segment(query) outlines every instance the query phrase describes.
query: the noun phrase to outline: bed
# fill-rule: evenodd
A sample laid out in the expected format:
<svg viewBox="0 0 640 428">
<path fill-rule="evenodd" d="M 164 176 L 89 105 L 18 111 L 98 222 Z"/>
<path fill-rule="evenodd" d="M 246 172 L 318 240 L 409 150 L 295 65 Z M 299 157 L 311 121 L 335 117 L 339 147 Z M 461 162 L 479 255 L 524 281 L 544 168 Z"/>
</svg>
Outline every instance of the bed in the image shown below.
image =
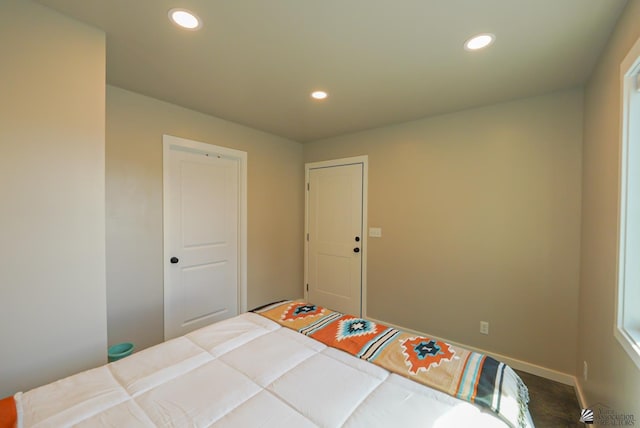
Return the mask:
<svg viewBox="0 0 640 428">
<path fill-rule="evenodd" d="M 470 378 L 479 379 L 484 369 L 477 365 L 473 374 L 465 364 L 476 354 L 426 338 L 419 338 L 363 319 L 342 314 L 301 301 L 285 301 L 270 305 L 203 328 L 114 362 L 11 397 L 9 403 L 15 410 L 17 427 L 100 427 L 186 427 L 381 427 L 412 426 L 429 427 L 534 427 L 526 405 L 528 398 L 524 385 L 511 369 L 499 363 L 500 379 L 494 379 L 495 389 L 488 396 L 479 380 L 469 391 L 445 391 L 454 383 L 462 390 Z M 440 355 L 429 364 L 422 360 L 412 367 L 407 357 L 388 357 L 403 340 L 422 356 Z M 444 381 L 449 362 L 462 366 L 463 371 Z M 403 361 L 404 367 L 385 367 L 384 360 Z M 484 356 L 482 366 L 490 367 L 493 359 Z M 337 337 L 330 328 L 343 329 Z M 499 406 L 496 412 L 496 396 L 491 397 L 497 390 Z"/>
</svg>

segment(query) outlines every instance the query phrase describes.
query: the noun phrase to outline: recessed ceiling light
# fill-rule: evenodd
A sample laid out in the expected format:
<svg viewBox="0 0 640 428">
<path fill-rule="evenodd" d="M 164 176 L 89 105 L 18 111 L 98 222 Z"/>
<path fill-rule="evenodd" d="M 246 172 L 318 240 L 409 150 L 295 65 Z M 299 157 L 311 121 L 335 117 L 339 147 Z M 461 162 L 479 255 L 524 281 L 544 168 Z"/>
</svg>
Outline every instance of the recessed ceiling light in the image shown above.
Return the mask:
<svg viewBox="0 0 640 428">
<path fill-rule="evenodd" d="M 168 14 L 171 21 L 177 25 L 183 28 L 191 30 L 195 30 L 201 27 L 201 23 L 199 19 L 196 15 L 189 11 L 185 9 L 174 8 L 170 10 Z"/>
<path fill-rule="evenodd" d="M 495 39 L 495 35 L 488 33 L 483 33 L 485 34 L 480 34 L 472 37 L 465 42 L 464 46 L 465 50 L 469 51 L 473 51 L 481 49 L 486 47 L 492 44 Z"/>
<path fill-rule="evenodd" d="M 315 91 L 311 93 L 311 97 L 318 100 L 322 100 L 327 98 L 328 96 L 327 92 L 323 91 Z"/>
</svg>

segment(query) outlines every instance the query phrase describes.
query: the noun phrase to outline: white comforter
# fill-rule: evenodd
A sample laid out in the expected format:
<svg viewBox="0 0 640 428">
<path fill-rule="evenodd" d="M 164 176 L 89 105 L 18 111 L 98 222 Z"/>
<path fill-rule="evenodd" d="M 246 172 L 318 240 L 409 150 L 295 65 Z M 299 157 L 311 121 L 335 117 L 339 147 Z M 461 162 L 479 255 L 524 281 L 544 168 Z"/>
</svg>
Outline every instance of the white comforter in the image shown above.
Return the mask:
<svg viewBox="0 0 640 428">
<path fill-rule="evenodd" d="M 475 406 L 416 383 L 283 327 L 259 315 L 247 312 L 237 317 L 217 323 L 110 364 L 16 395 L 21 427 L 53 427 L 74 426 L 145 427 L 303 427 L 505 427 L 504 423 L 493 415 Z"/>
</svg>

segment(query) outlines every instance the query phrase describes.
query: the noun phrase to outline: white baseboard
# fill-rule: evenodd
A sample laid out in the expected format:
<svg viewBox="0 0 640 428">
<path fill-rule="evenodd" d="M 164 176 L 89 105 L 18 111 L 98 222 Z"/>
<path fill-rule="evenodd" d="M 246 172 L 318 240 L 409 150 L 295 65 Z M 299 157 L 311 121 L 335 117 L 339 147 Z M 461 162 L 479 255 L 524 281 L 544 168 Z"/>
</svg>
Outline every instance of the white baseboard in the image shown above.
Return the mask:
<svg viewBox="0 0 640 428">
<path fill-rule="evenodd" d="M 582 409 L 586 409 L 589 405 L 586 401 L 582 387 L 582 384 L 576 380 L 575 384 L 574 386 L 579 403 Z"/>
<path fill-rule="evenodd" d="M 447 339 L 421 332 L 401 326 L 396 325 L 383 321 L 377 320 L 368 316 L 365 317 L 372 321 L 405 331 L 406 332 L 435 339 L 476 352 L 488 355 L 507 364 L 513 368 L 519 370 L 568 385 L 576 387 L 576 391 L 578 391 L 577 384 L 575 377 L 571 375 L 513 358 L 481 349 L 458 343 Z M 579 396 L 582 405 L 583 403 L 582 396 Z"/>
</svg>

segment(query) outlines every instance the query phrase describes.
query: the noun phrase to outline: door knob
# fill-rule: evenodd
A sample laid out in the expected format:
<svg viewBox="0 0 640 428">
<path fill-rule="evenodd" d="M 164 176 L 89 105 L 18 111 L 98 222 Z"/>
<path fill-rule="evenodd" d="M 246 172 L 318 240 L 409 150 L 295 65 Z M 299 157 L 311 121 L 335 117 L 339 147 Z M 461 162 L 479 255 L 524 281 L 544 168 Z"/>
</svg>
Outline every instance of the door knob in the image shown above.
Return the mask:
<svg viewBox="0 0 640 428">
<path fill-rule="evenodd" d="M 356 253 L 360 252 L 360 248 L 356 247 L 353 251 Z"/>
<path fill-rule="evenodd" d="M 175 264 L 179 262 L 179 259 L 176 257 L 171 257 L 170 262 L 173 264 Z"/>
</svg>

